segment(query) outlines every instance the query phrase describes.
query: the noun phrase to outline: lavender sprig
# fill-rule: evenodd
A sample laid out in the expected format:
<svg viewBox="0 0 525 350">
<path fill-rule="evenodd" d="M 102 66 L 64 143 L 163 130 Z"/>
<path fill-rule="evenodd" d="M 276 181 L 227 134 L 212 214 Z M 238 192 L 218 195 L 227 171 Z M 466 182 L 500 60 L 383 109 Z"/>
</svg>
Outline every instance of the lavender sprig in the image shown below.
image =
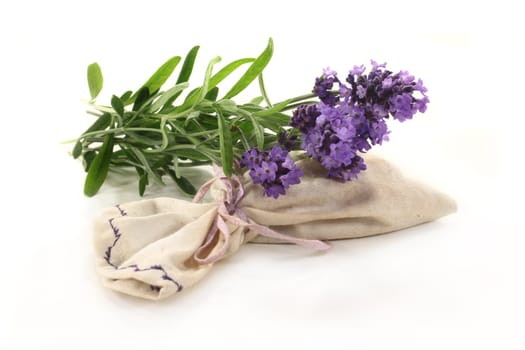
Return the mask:
<svg viewBox="0 0 525 350">
<path fill-rule="evenodd" d="M 181 175 L 181 168 L 209 164 L 219 164 L 227 177 L 247 170 L 254 184 L 261 185 L 266 196 L 276 198 L 286 193 L 290 186 L 300 183 L 302 172 L 289 155 L 290 150 L 302 149 L 327 169 L 327 176 L 345 181 L 355 179 L 366 167 L 361 154 L 388 140 L 390 131 L 386 122 L 390 117 L 402 122 L 412 118 L 418 112 L 425 112 L 429 100 L 423 83 L 404 70 L 395 74 L 386 69 L 386 65 L 372 61 L 372 67 L 367 74 L 364 65 L 353 67 L 345 78 L 341 79 L 335 70 L 325 69 L 320 77 L 316 78 L 312 93 L 298 96 L 272 105 L 263 83 L 262 74 L 273 54 L 273 42 L 270 38 L 264 51 L 257 58 L 241 58 L 226 65 L 216 72 L 214 67 L 220 63 L 220 57 L 213 58 L 207 66 L 202 84 L 191 90 L 189 81 L 199 48 L 195 45 L 183 59 L 177 55 L 166 61 L 139 89 L 112 96 L 109 105 L 94 103 L 103 87 L 102 71 L 97 63 L 90 64 L 87 73 L 89 91 L 91 96 L 89 113 L 98 119 L 78 138 L 72 151 L 73 158 L 82 158 L 87 173 L 84 188 L 85 194 L 89 196 L 96 194 L 106 179 L 108 172 L 117 167 L 131 167 L 136 170 L 140 196 L 152 180 L 162 185 L 164 176 L 169 176 L 184 192 L 193 194 L 196 190 L 188 179 Z M 233 99 L 256 79 L 259 83 L 261 96 L 241 105 Z M 243 65 L 248 67 L 237 82 L 223 94 L 219 94 L 219 84 Z M 181 60 L 183 62 L 175 84 L 162 91 Z M 293 110 L 291 117 L 285 112 Z"/>
<path fill-rule="evenodd" d="M 261 184 L 264 190 L 264 195 L 271 197 L 277 198 L 281 195 L 285 194 L 287 189 L 292 185 L 300 183 L 300 179 L 303 175 L 302 171 L 295 163 L 289 155 L 288 151 L 279 146 L 275 146 L 269 151 L 260 151 L 256 147 L 244 153 L 241 161 L 241 165 L 246 166 L 249 170 L 249 174 L 254 184 Z"/>
</svg>

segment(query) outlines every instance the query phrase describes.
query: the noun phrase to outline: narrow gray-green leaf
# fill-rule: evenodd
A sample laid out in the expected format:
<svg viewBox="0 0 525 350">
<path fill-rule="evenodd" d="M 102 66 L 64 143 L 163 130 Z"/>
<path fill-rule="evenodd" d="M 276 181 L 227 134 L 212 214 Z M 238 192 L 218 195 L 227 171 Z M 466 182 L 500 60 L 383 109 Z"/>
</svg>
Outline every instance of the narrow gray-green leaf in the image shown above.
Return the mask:
<svg viewBox="0 0 525 350">
<path fill-rule="evenodd" d="M 96 156 L 96 152 L 94 151 L 88 151 L 83 154 L 83 164 L 85 172 L 88 172 L 91 165 L 91 164 Z"/>
<path fill-rule="evenodd" d="M 91 99 L 94 100 L 99 94 L 103 87 L 103 77 L 101 69 L 99 65 L 96 62 L 89 65 L 87 69 L 87 75 L 88 85 L 90 92 Z"/>
<path fill-rule="evenodd" d="M 205 97 L 206 100 L 215 101 L 216 101 L 218 95 L 219 89 L 218 87 L 213 87 L 213 88 L 209 90 Z"/>
<path fill-rule="evenodd" d="M 194 64 L 199 48 L 199 46 L 195 46 L 190 50 L 186 56 L 184 61 L 176 83 L 178 85 L 182 83 L 186 83 L 189 79 L 193 70 Z M 173 108 L 173 102 L 179 97 L 182 92 L 183 91 L 179 90 L 168 98 L 165 102 L 163 106 L 162 112 L 166 112 Z"/>
<path fill-rule="evenodd" d="M 182 176 L 177 176 L 177 175 L 171 168 L 167 167 L 163 168 L 183 192 L 190 195 L 195 195 L 197 191 L 196 189 L 191 183 L 188 179 Z"/>
<path fill-rule="evenodd" d="M 195 60 L 200 46 L 194 46 L 188 53 L 186 56 L 184 61 L 176 83 L 178 84 L 180 83 L 187 82 L 189 79 L 191 75 L 194 65 Z"/>
<path fill-rule="evenodd" d="M 261 102 L 264 101 L 264 97 L 263 96 L 259 96 L 255 98 L 253 98 L 250 102 L 250 103 L 256 105 L 260 105 Z"/>
<path fill-rule="evenodd" d="M 142 87 L 136 94 L 134 101 L 133 108 L 132 106 L 132 111 L 138 111 L 147 100 L 149 99 L 150 95 L 150 91 L 148 87 Z"/>
<path fill-rule="evenodd" d="M 152 93 L 160 89 L 162 86 L 169 78 L 180 61 L 182 57 L 178 56 L 174 56 L 168 60 L 160 67 L 157 70 L 143 85 L 140 90 L 144 88 L 148 88 L 149 92 Z M 138 91 L 129 99 L 128 103 L 134 102 L 137 97 Z"/>
<path fill-rule="evenodd" d="M 258 77 L 259 87 L 260 87 L 260 91 L 264 99 L 269 107 L 272 107 L 272 104 L 268 96 L 265 85 L 262 72 L 261 72 Z"/>
<path fill-rule="evenodd" d="M 233 150 L 231 134 L 230 128 L 221 111 L 220 108 L 217 108 L 217 114 L 219 134 L 219 139 L 221 155 L 221 163 L 224 173 L 228 177 L 232 175 L 233 169 Z"/>
<path fill-rule="evenodd" d="M 253 114 L 258 117 L 262 117 L 280 112 L 281 111 L 290 103 L 291 99 L 288 99 L 277 104 L 270 108 L 256 112 Z"/>
<path fill-rule="evenodd" d="M 208 91 L 209 84 L 212 74 L 213 66 L 222 60 L 219 56 L 215 56 L 209 63 L 206 70 L 204 80 L 200 91 L 196 101 L 194 102 L 194 106 L 201 102 L 205 97 Z"/>
<path fill-rule="evenodd" d="M 111 119 L 111 117 L 109 113 L 105 113 L 99 117 L 83 134 L 95 131 L 100 131 L 104 130 L 109 126 Z M 82 153 L 82 145 L 80 141 L 77 141 L 73 149 L 72 154 L 75 159 L 79 157 Z"/>
<path fill-rule="evenodd" d="M 235 96 L 245 89 L 256 78 L 260 75 L 269 62 L 273 54 L 273 40 L 270 38 L 267 46 L 258 58 L 254 61 L 243 75 L 237 82 L 226 94 L 223 98 L 229 99 Z"/>
<path fill-rule="evenodd" d="M 241 66 L 248 63 L 253 62 L 256 60 L 253 58 L 242 58 L 244 59 L 239 59 L 230 63 L 217 72 L 212 78 L 211 76 L 210 82 L 208 88 L 211 89 L 216 86 L 232 73 Z"/>
<path fill-rule="evenodd" d="M 111 105 L 116 112 L 119 116 L 124 117 L 124 107 L 123 103 L 121 99 L 115 95 L 113 95 L 111 99 Z"/>
<path fill-rule="evenodd" d="M 244 58 L 232 62 L 227 65 L 220 70 L 210 78 L 208 86 L 208 91 L 210 91 L 214 88 L 228 76 L 241 66 L 248 63 L 256 61 L 254 58 Z M 198 88 L 191 91 L 186 98 L 184 104 L 177 110 L 183 110 L 189 107 L 194 104 L 202 88 Z"/>
<path fill-rule="evenodd" d="M 142 197 L 144 195 L 146 187 L 149 184 L 148 175 L 143 169 L 139 167 L 135 167 L 136 170 L 139 177 L 138 187 L 139 193 L 139 195 Z"/>
<path fill-rule="evenodd" d="M 113 152 L 113 147 L 114 143 L 113 134 L 109 134 L 105 136 L 103 144 L 98 153 L 91 163 L 85 180 L 84 189 L 84 194 L 91 197 L 96 194 L 104 182 L 107 176 L 109 169 L 111 159 Z"/>
<path fill-rule="evenodd" d="M 125 104 L 132 95 L 134 93 L 130 90 L 127 91 L 123 94 L 120 96 L 121 101 Z"/>
<path fill-rule="evenodd" d="M 256 138 L 257 146 L 260 150 L 264 150 L 264 129 L 257 120 L 250 112 L 240 109 L 237 111 L 243 116 L 249 119 L 253 126 L 253 134 L 254 132 Z"/>
<path fill-rule="evenodd" d="M 129 149 L 140 162 L 144 167 L 148 174 L 152 176 L 154 181 L 161 185 L 164 183 L 163 182 L 160 176 L 155 170 L 151 168 L 151 166 L 149 162 L 142 152 L 138 149 L 132 146 L 128 146 Z"/>
<path fill-rule="evenodd" d="M 218 101 L 217 100 L 216 105 L 220 106 L 220 107 L 223 111 L 228 112 L 233 114 L 237 112 L 237 106 L 235 102 L 231 100 L 226 99 L 222 99 Z"/>
<path fill-rule="evenodd" d="M 168 90 L 161 93 L 159 98 L 153 103 L 149 109 L 149 111 L 153 113 L 157 111 L 159 109 L 173 102 L 172 98 L 179 94 L 183 90 L 190 86 L 189 85 L 189 84 L 185 82 L 176 85 Z"/>
</svg>

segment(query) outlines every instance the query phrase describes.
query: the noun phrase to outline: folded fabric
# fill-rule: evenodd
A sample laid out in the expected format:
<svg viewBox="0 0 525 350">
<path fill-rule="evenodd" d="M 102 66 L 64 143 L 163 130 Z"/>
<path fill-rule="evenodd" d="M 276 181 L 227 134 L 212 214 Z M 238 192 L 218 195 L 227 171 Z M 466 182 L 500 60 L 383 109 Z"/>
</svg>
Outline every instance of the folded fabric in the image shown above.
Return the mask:
<svg viewBox="0 0 525 350">
<path fill-rule="evenodd" d="M 285 196 L 276 199 L 264 197 L 260 187 L 250 182 L 248 177 L 230 180 L 220 176 L 207 184 L 214 201 L 207 203 L 196 203 L 170 198 L 158 198 L 117 205 L 104 211 L 96 220 L 94 227 L 94 240 L 97 269 L 107 287 L 134 296 L 155 300 L 180 292 L 203 278 L 217 261 L 233 254 L 246 242 L 271 243 L 293 243 L 321 250 L 329 247 L 324 241 L 368 236 L 390 232 L 433 220 L 456 211 L 456 204 L 451 198 L 429 187 L 406 178 L 384 159 L 366 156 L 367 170 L 356 180 L 344 183 L 325 177 L 325 170 L 313 159 L 304 159 L 297 162 L 304 172 L 301 183 L 290 188 Z"/>
</svg>

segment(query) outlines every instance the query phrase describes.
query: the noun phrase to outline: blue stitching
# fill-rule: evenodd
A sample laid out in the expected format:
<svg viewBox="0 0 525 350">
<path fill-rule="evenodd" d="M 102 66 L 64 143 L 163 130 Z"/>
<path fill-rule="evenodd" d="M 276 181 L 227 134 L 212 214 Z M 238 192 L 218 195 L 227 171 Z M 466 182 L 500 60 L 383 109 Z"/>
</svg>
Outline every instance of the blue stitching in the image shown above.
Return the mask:
<svg viewBox="0 0 525 350">
<path fill-rule="evenodd" d="M 120 204 L 118 204 L 114 206 L 119 210 L 119 211 L 121 215 L 122 216 L 126 216 L 127 214 L 127 212 L 120 207 Z"/>
<path fill-rule="evenodd" d="M 118 266 L 110 262 L 112 250 L 120 238 L 121 236 L 120 230 L 113 224 L 113 220 L 116 218 L 109 218 L 108 222 L 112 230 L 115 237 L 115 240 L 114 240 L 112 245 L 107 247 L 106 251 L 105 252 L 104 258 L 107 263 L 116 269 L 118 269 Z"/>
<path fill-rule="evenodd" d="M 139 268 L 136 264 L 128 265 L 130 266 L 119 267 L 111 262 L 111 258 L 112 250 L 115 246 L 119 240 L 122 235 L 118 227 L 113 224 L 114 218 L 110 218 L 108 221 L 109 224 L 115 237 L 115 239 L 111 245 L 107 247 L 104 255 L 104 259 L 108 264 L 114 268 L 119 270 L 133 268 L 135 272 L 140 272 L 152 270 L 157 270 L 163 272 L 162 279 L 169 281 L 177 286 L 177 292 L 181 292 L 184 287 L 168 275 L 164 268 L 160 265 L 153 265 L 147 268 Z M 127 212 L 118 205 L 114 206 L 119 210 L 121 217 L 127 215 Z M 157 286 L 150 285 L 151 290 L 154 291 L 160 292 L 161 287 Z"/>
</svg>

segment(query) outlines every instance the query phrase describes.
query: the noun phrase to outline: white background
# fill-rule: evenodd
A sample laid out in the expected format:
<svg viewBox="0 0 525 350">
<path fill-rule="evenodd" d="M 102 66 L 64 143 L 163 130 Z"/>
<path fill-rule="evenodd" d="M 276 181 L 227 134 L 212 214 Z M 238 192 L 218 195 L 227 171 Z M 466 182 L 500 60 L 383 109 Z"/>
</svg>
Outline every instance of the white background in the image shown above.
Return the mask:
<svg viewBox="0 0 525 350">
<path fill-rule="evenodd" d="M 16 5 L 0 4 L 0 135 L 2 219 L 0 234 L 0 349 L 218 348 L 443 349 L 525 349 L 525 293 L 523 149 L 525 33 L 516 1 L 481 2 L 473 7 L 470 1 L 406 2 L 301 1 L 296 4 L 266 1 L 114 1 L 17 1 Z M 71 146 L 59 142 L 76 137 L 90 123 L 80 99 L 89 97 L 84 74 L 87 64 L 98 60 L 105 75 L 105 89 L 99 100 L 139 87 L 168 56 L 185 54 L 194 44 L 202 45 L 193 82 L 199 82 L 208 59 L 220 54 L 225 62 L 260 53 L 271 35 L 275 42 L 275 55 L 265 74 L 269 95 L 276 101 L 308 92 L 316 75 L 327 65 L 342 72 L 371 58 L 387 62 L 392 70 L 407 69 L 425 82 L 431 99 L 428 112 L 405 124 L 392 124 L 391 140 L 378 152 L 403 168 L 405 172 L 456 197 L 459 212 L 435 222 L 389 235 L 339 242 L 326 254 L 316 255 L 294 246 L 247 245 L 235 256 L 218 264 L 204 281 L 169 300 L 153 303 L 119 295 L 102 287 L 94 271 L 94 257 L 91 245 L 91 221 L 100 210 L 117 202 L 137 199 L 135 179 L 113 177 L 98 197 L 89 199 L 82 196 L 83 174 L 80 163 L 67 156 Z M 181 196 L 173 187 L 152 189 L 147 196 L 166 195 Z"/>
</svg>

